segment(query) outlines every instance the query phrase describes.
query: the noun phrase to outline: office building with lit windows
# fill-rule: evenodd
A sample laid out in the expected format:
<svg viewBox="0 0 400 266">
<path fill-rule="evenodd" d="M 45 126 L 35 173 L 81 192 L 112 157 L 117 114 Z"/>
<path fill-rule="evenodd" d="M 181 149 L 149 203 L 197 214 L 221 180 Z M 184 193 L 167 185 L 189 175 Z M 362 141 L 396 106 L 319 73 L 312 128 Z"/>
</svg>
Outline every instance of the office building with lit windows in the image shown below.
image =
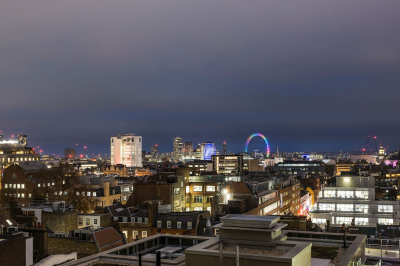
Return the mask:
<svg viewBox="0 0 400 266">
<path fill-rule="evenodd" d="M 283 161 L 285 162 L 280 162 L 275 165 L 274 170 L 283 175 L 296 175 L 301 176 L 299 175 L 317 174 L 322 175 L 324 172 L 324 166 L 323 162 L 317 161 Z"/>
<path fill-rule="evenodd" d="M 142 167 L 142 136 L 136 136 L 133 134 L 121 134 L 115 137 L 111 137 L 111 164 L 115 165 L 119 164 L 126 165 L 126 167 Z"/>
<path fill-rule="evenodd" d="M 185 161 L 189 161 L 194 159 L 193 152 L 193 143 L 191 142 L 185 142 L 184 145 L 183 152 L 183 156 Z"/>
<path fill-rule="evenodd" d="M 382 200 L 376 199 L 375 190 L 375 178 L 370 176 L 356 176 L 344 175 L 342 172 L 342 176 L 336 177 L 336 187 L 326 187 L 321 190 L 319 194 L 319 198 L 317 202 L 314 206 L 314 210 L 311 214 L 312 222 L 325 225 L 327 220 L 330 220 L 331 224 L 341 225 L 343 224 L 350 225 L 354 219 L 355 225 L 360 226 L 364 225 L 373 226 L 380 224 L 388 225 L 395 224 L 399 224 L 399 216 L 400 212 L 399 205 L 399 201 L 393 200 Z"/>
<path fill-rule="evenodd" d="M 183 141 L 183 139 L 179 137 L 177 137 L 173 139 L 173 158 L 174 162 L 177 162 L 182 160 L 184 146 Z"/>
<path fill-rule="evenodd" d="M 243 174 L 243 156 L 241 155 L 212 155 L 213 166 L 213 170 L 216 174 L 221 175 L 239 175 Z"/>
<path fill-rule="evenodd" d="M 151 160 L 154 162 L 158 162 L 159 158 L 159 152 L 158 145 L 156 144 L 154 145 L 152 145 L 151 150 Z"/>
<path fill-rule="evenodd" d="M 18 139 L 5 140 L 3 136 L 0 131 L 0 168 L 5 168 L 9 165 L 15 162 L 19 162 L 36 161 L 40 160 L 40 155 L 35 152 L 33 148 L 27 147 L 27 136 L 22 134 L 18 134 Z"/>
</svg>

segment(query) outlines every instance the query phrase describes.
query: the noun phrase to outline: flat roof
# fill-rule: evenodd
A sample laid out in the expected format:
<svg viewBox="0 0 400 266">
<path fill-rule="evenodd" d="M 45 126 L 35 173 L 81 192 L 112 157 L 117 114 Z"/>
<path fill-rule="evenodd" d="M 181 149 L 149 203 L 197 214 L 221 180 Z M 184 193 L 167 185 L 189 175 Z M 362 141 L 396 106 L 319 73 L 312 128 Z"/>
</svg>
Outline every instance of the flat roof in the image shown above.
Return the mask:
<svg viewBox="0 0 400 266">
<path fill-rule="evenodd" d="M 231 227 L 254 228 L 270 228 L 274 225 L 278 223 L 280 220 L 280 216 L 269 216 L 247 215 L 237 215 L 231 214 L 220 218 L 224 227 Z"/>
</svg>

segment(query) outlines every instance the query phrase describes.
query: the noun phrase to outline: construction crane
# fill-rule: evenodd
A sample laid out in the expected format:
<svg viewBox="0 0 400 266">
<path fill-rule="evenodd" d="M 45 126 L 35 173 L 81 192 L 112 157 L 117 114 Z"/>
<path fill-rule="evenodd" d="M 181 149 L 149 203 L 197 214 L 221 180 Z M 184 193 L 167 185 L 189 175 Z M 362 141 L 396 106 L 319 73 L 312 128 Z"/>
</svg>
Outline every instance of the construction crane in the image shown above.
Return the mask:
<svg viewBox="0 0 400 266">
<path fill-rule="evenodd" d="M 366 143 L 366 150 L 368 154 L 368 147 L 370 136 L 371 135 L 368 135 Z"/>
</svg>

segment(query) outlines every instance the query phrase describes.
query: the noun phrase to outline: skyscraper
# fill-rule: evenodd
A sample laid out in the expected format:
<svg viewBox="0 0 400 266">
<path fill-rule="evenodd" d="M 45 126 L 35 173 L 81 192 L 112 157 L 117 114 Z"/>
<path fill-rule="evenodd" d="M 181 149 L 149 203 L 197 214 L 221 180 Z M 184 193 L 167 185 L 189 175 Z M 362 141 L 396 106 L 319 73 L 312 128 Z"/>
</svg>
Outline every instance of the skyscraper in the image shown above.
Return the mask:
<svg viewBox="0 0 400 266">
<path fill-rule="evenodd" d="M 183 139 L 179 137 L 177 137 L 173 139 L 173 160 L 174 162 L 178 162 L 178 161 L 182 160 L 183 150 Z"/>
<path fill-rule="evenodd" d="M 224 141 L 222 147 L 222 155 L 227 155 L 227 145 L 226 141 Z"/>
<path fill-rule="evenodd" d="M 127 166 L 125 167 L 142 167 L 142 136 L 136 136 L 133 134 L 121 134 L 116 137 L 111 137 L 111 165 L 122 164 Z"/>
<path fill-rule="evenodd" d="M 193 158 L 193 143 L 191 142 L 185 142 L 184 145 L 183 153 L 185 161 L 186 160 L 192 160 Z"/>
<path fill-rule="evenodd" d="M 158 145 L 156 144 L 154 145 L 152 145 L 151 150 L 151 157 L 153 162 L 158 162 L 159 158 L 159 152 Z"/>
<path fill-rule="evenodd" d="M 75 159 L 76 155 L 76 149 L 74 148 L 68 148 L 64 150 L 64 158 L 69 159 Z"/>
<path fill-rule="evenodd" d="M 216 150 L 215 146 L 213 142 L 206 142 L 201 144 L 201 150 L 202 160 L 211 160 L 211 156 L 216 154 Z"/>
</svg>

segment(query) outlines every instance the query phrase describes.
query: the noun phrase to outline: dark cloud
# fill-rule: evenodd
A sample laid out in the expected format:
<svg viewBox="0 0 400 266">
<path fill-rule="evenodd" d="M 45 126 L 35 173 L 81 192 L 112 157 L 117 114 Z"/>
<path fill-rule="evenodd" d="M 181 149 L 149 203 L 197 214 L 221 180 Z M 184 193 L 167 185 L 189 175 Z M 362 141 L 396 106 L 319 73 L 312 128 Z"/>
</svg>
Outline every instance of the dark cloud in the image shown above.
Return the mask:
<svg viewBox="0 0 400 266">
<path fill-rule="evenodd" d="M 132 132 L 143 136 L 146 150 L 156 142 L 164 152 L 172 149 L 172 137 L 179 136 L 195 143 L 211 139 L 219 144 L 226 139 L 233 151 L 241 151 L 247 136 L 254 132 L 261 132 L 269 138 L 273 149 L 278 145 L 283 150 L 351 150 L 363 146 L 367 134 L 376 134 L 384 144 L 394 149 L 398 147 L 400 82 L 400 37 L 398 33 L 400 2 L 334 1 L 330 2 L 312 1 L 116 1 L 36 1 L 24 2 L 5 0 L 0 3 L 0 120 L 1 130 L 8 134 L 23 132 L 29 134 L 31 145 L 42 145 L 47 152 L 61 153 L 63 148 L 79 143 L 92 147 L 93 152 L 108 153 L 109 138 L 119 133 Z"/>
</svg>

